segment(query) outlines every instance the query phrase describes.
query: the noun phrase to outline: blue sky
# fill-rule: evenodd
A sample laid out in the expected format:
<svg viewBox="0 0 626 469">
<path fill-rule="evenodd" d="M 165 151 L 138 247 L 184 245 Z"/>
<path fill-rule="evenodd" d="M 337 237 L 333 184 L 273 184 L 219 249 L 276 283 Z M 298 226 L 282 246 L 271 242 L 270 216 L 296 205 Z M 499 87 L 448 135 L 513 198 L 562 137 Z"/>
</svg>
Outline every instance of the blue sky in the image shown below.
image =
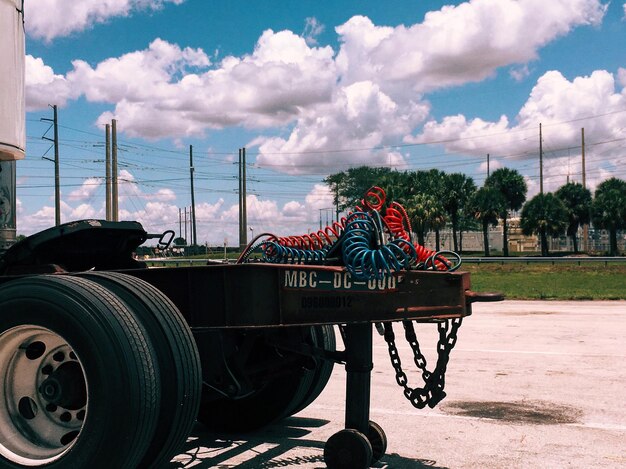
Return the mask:
<svg viewBox="0 0 626 469">
<path fill-rule="evenodd" d="M 117 119 L 121 186 L 120 218 L 139 220 L 151 233 L 178 228 L 179 209 L 190 205 L 188 147 L 193 144 L 198 242 L 237 244 L 237 149 L 244 146 L 248 149 L 248 223 L 257 233 L 300 234 L 318 227 L 321 213 L 324 223 L 333 198 L 321 181 L 330 173 L 365 164 L 408 170 L 436 168 L 471 175 L 480 186 L 486 175 L 486 155 L 490 153 L 491 169 L 504 166 L 517 168 L 527 179 L 531 196 L 538 192 L 539 122 L 543 127 L 545 190 L 554 190 L 569 180 L 581 181 L 580 129 L 585 127 L 588 184 L 591 188 L 610 176 L 626 178 L 626 3 L 594 0 L 474 0 L 466 2 L 374 1 L 123 0 L 67 2 L 56 0 L 25 0 L 26 41 L 27 158 L 17 163 L 18 234 L 29 234 L 54 224 L 54 176 L 49 142 L 41 139 L 50 125 L 40 119 L 51 117 L 50 103 L 59 105 L 62 219 L 104 218 L 104 123 Z"/>
</svg>

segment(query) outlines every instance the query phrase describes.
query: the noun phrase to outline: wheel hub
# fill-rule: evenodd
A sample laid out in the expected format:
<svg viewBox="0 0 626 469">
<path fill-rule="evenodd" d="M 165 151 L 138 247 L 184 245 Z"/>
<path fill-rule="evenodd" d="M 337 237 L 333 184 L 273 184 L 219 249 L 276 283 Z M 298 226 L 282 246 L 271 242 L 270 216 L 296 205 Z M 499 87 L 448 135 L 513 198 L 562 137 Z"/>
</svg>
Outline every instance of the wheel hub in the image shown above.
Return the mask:
<svg viewBox="0 0 626 469">
<path fill-rule="evenodd" d="M 43 382 L 39 387 L 39 391 L 42 397 L 50 403 L 68 410 L 77 410 L 85 406 L 86 402 L 86 389 L 81 367 L 79 363 L 75 361 L 71 361 L 62 364 L 47 378 Z"/>
<path fill-rule="evenodd" d="M 87 385 L 82 366 L 76 354 L 63 337 L 48 329 L 33 325 L 21 325 L 0 333 L 0 348 L 4 355 L 0 363 L 0 393 L 0 454 L 12 462 L 28 466 L 47 464 L 59 458 L 72 447 L 82 427 L 86 414 L 88 398 Z"/>
</svg>

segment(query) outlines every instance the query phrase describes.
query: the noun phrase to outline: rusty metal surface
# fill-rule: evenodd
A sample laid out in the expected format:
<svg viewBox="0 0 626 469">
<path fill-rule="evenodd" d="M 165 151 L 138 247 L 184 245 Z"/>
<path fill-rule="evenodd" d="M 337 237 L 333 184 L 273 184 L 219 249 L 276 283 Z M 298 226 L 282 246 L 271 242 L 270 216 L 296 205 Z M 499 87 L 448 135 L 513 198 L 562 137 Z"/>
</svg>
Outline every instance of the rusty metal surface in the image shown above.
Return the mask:
<svg viewBox="0 0 626 469">
<path fill-rule="evenodd" d="M 238 264 L 195 267 L 129 270 L 124 272 L 144 279 L 164 292 L 179 308 L 192 327 L 257 327 L 298 325 L 327 323 L 331 324 L 412 319 L 424 320 L 465 316 L 472 313 L 466 295 L 470 287 L 469 273 L 458 272 L 410 271 L 388 277 L 383 280 L 355 281 L 341 267 L 323 267 L 259 264 Z"/>
</svg>

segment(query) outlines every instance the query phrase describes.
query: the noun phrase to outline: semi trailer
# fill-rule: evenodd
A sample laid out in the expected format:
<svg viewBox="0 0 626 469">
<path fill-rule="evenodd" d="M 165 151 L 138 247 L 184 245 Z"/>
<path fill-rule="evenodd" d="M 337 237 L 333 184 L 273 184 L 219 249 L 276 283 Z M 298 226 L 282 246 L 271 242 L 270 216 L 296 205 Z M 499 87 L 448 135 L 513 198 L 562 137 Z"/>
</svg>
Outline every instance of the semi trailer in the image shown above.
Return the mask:
<svg viewBox="0 0 626 469">
<path fill-rule="evenodd" d="M 133 256 L 136 249 L 150 239 L 165 250 L 172 241 L 173 231 L 151 235 L 135 221 L 78 220 L 52 227 L 16 242 L 16 161 L 25 156 L 23 0 L 0 0 L 0 61 L 4 67 L 0 79 L 0 468 L 95 469 L 163 468 L 180 451 L 197 419 L 216 433 L 255 431 L 301 411 L 318 397 L 328 382 L 335 365 L 344 366 L 347 377 L 345 397 L 345 427 L 325 442 L 324 459 L 329 468 L 365 469 L 385 455 L 387 442 L 383 427 L 369 419 L 373 329 L 384 335 L 397 382 L 409 402 L 416 407 L 434 406 L 445 397 L 445 371 L 462 319 L 470 315 L 472 302 L 501 300 L 501 294 L 472 292 L 469 274 L 459 271 L 460 259 L 453 253 L 435 253 L 412 243 L 406 215 L 399 205 L 385 204 L 383 192 L 371 191 L 362 205 L 343 222 L 311 236 L 254 238 L 236 264 L 207 264 L 202 266 L 153 268 Z M 436 366 L 428 369 L 413 327 L 425 323 L 439 329 Z M 423 382 L 411 388 L 399 357 L 394 326 L 400 324 Z"/>
<path fill-rule="evenodd" d="M 250 432 L 299 412 L 315 400 L 326 386 L 335 365 L 344 366 L 347 377 L 345 400 L 345 427 L 325 443 L 324 458 L 329 468 L 367 468 L 386 453 L 385 431 L 369 418 L 373 330 L 380 330 L 388 344 L 396 378 L 408 400 L 416 407 L 433 406 L 446 395 L 443 388 L 446 365 L 462 319 L 470 315 L 472 302 L 501 300 L 501 295 L 472 292 L 469 274 L 457 271 L 404 269 L 367 279 L 341 265 L 313 265 L 255 262 L 178 267 L 150 268 L 132 255 L 136 247 L 155 236 L 164 248 L 174 233 L 150 236 L 139 223 L 127 221 L 81 220 L 50 228 L 17 242 L 0 259 L 0 467 L 107 468 L 163 467 L 181 449 L 196 419 L 216 432 Z M 424 360 L 412 326 L 428 322 L 438 326 L 437 363 L 431 371 L 421 365 L 424 384 L 410 388 L 398 357 L 392 325 L 401 323 L 418 365 Z"/>
</svg>

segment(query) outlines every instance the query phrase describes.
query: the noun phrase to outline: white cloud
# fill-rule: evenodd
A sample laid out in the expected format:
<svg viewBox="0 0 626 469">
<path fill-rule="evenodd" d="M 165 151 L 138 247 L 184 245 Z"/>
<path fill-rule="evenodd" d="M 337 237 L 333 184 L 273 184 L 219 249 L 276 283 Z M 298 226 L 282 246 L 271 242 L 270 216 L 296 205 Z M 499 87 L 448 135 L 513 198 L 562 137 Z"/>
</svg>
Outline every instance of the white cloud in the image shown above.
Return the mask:
<svg viewBox="0 0 626 469">
<path fill-rule="evenodd" d="M 69 217 L 70 220 L 86 219 L 93 218 L 98 218 L 98 213 L 91 204 L 80 204 L 71 211 Z"/>
<path fill-rule="evenodd" d="M 515 65 L 511 72 L 519 80 L 528 74 L 527 62 L 536 58 L 540 48 L 579 25 L 599 25 L 607 8 L 597 0 L 553 1 L 547 8 L 537 0 L 518 2 L 510 0 L 473 0 L 454 7 L 444 7 L 440 11 L 428 13 L 422 23 L 407 27 L 376 26 L 366 17 L 356 16 L 336 29 L 342 46 L 336 58 L 338 84 L 330 102 L 311 106 L 299 115 L 289 137 L 259 139 L 261 155 L 257 162 L 292 174 L 334 171 L 361 164 L 402 166 L 404 161 L 400 153 L 387 151 L 367 151 L 343 153 L 325 151 L 378 147 L 397 140 L 398 134 L 408 128 L 414 128 L 426 118 L 430 106 L 423 101 L 422 93 L 444 87 L 482 80 L 494 74 L 498 67 Z M 475 121 L 473 133 L 506 130 L 507 121 L 494 124 Z"/>
<path fill-rule="evenodd" d="M 530 75 L 530 70 L 527 64 L 517 67 L 511 67 L 509 74 L 516 82 L 520 82 Z"/>
<path fill-rule="evenodd" d="M 44 64 L 42 58 L 36 58 L 30 55 L 25 55 L 25 83 L 26 105 L 27 112 L 46 108 L 50 104 L 55 104 L 60 107 L 64 107 L 69 99 L 74 99 L 80 94 L 76 92 L 66 78 L 62 75 L 55 74 L 52 68 Z"/>
<path fill-rule="evenodd" d="M 155 39 L 146 50 L 128 53 L 118 58 L 111 58 L 99 63 L 94 69 L 86 61 L 78 60 L 73 61 L 74 69 L 67 74 L 67 80 L 82 91 L 88 101 L 113 103 L 123 100 L 134 103 L 149 101 L 155 94 L 166 100 L 175 96 L 176 90 L 171 82 L 177 74 L 185 74 L 187 82 L 193 80 L 194 75 L 189 73 L 193 68 L 207 67 L 211 61 L 201 49 L 182 48 L 161 39 Z M 169 107 L 166 101 L 164 108 Z"/>
<path fill-rule="evenodd" d="M 136 220 L 143 224 L 146 230 L 152 232 L 161 232 L 167 229 L 178 229 L 178 206 L 170 203 L 177 199 L 175 192 L 168 188 L 159 188 L 152 192 L 144 192 L 133 174 L 126 170 L 121 170 L 119 174 L 119 220 Z M 86 178 L 79 188 L 62 197 L 61 206 L 61 221 L 66 222 L 74 220 L 91 218 L 104 219 L 105 215 L 104 201 L 99 207 L 94 205 L 94 199 L 98 192 L 102 190 L 102 178 Z M 55 221 L 55 212 L 53 206 L 45 206 L 32 214 L 25 213 L 20 204 L 21 215 L 18 230 L 20 234 L 29 234 L 54 225 Z M 212 206 L 206 203 L 198 204 L 196 208 L 197 217 L 217 211 L 224 201 L 222 201 Z"/>
<path fill-rule="evenodd" d="M 308 207 L 313 210 L 325 209 L 333 207 L 333 199 L 334 195 L 330 187 L 325 184 L 315 184 L 312 189 L 306 197 L 305 201 Z"/>
<path fill-rule="evenodd" d="M 412 104 L 400 106 L 380 90 L 379 86 L 368 81 L 351 84 L 338 90 L 331 103 L 310 108 L 300 117 L 290 135 L 287 139 L 279 137 L 265 139 L 259 146 L 260 154 L 257 158 L 257 163 L 261 166 L 271 167 L 292 174 L 318 173 L 322 167 L 324 171 L 344 170 L 351 166 L 368 164 L 379 165 L 402 166 L 405 162 L 401 155 L 390 150 L 370 151 L 370 149 L 384 144 L 387 139 L 395 139 L 409 131 L 413 126 L 427 115 L 428 108 L 424 105 Z M 363 151 L 355 152 L 360 147 Z"/>
<path fill-rule="evenodd" d="M 523 64 L 536 58 L 539 48 L 581 25 L 599 25 L 606 11 L 606 6 L 597 0 L 561 0 L 546 2 L 539 0 L 516 1 L 512 0 L 472 0 L 456 6 L 445 6 L 440 10 L 427 13 L 423 22 L 408 27 L 400 26 L 393 28 L 375 26 L 368 18 L 357 16 L 335 29 L 343 43 L 337 59 L 343 82 L 353 82 L 380 76 L 390 87 L 402 85 L 401 90 L 407 88 L 420 92 L 482 80 L 493 74 L 498 67 L 515 64 Z"/>
<path fill-rule="evenodd" d="M 621 66 L 618 70 L 618 83 L 624 88 L 622 92 L 626 92 L 626 68 L 621 68 Z"/>
<path fill-rule="evenodd" d="M 140 222 L 147 231 L 156 233 L 164 231 L 168 229 L 173 229 L 178 227 L 179 215 L 179 210 L 177 206 L 158 201 L 148 201 L 143 208 L 129 212 L 129 204 L 126 205 L 126 210 L 120 214 L 120 219 L 127 220 L 135 220 Z"/>
<path fill-rule="evenodd" d="M 197 204 L 195 208 L 196 216 L 197 220 L 203 220 L 214 221 L 219 215 L 224 203 L 224 200 L 220 198 L 216 203 L 210 204 L 205 202 Z"/>
<path fill-rule="evenodd" d="M 114 17 L 124 17 L 130 15 L 133 11 L 148 10 L 156 10 L 162 8 L 165 3 L 181 4 L 185 0 L 82 0 L 78 1 L 56 0 L 38 0 L 31 4 L 27 4 L 25 22 L 27 33 L 34 38 L 42 39 L 49 42 L 55 38 L 65 36 L 88 29 L 95 24 L 103 23 Z"/>
<path fill-rule="evenodd" d="M 282 137 L 261 136 L 253 141 L 260 146 L 259 164 L 291 173 L 324 173 L 361 164 L 404 166 L 404 156 L 386 146 L 411 132 L 427 118 L 430 108 L 422 93 L 440 88 L 482 80 L 493 75 L 501 67 L 510 66 L 512 75 L 521 80 L 528 72 L 528 62 L 536 59 L 540 48 L 578 26 L 600 24 L 607 8 L 598 0 L 555 0 L 548 2 L 537 0 L 472 0 L 456 6 L 447 6 L 426 15 L 423 22 L 407 26 L 378 26 L 366 17 L 356 16 L 336 28 L 341 45 L 337 54 L 329 47 L 313 47 L 309 32 L 319 32 L 320 25 L 311 18 L 304 38 L 289 31 L 264 31 L 251 53 L 240 57 L 228 56 L 215 65 L 201 49 L 184 48 L 160 39 L 153 41 L 147 49 L 133 52 L 92 65 L 80 60 L 73 61 L 73 69 L 61 77 L 36 59 L 32 80 L 27 95 L 29 106 L 36 108 L 55 95 L 62 102 L 82 96 L 91 101 L 115 106 L 100 116 L 99 124 L 117 118 L 121 129 L 127 136 L 147 138 L 202 136 L 209 129 L 239 126 L 261 129 L 280 129 Z M 456 121 L 452 118 L 444 123 L 467 133 L 507 130 L 508 122 Z M 145 7 L 149 2 L 116 1 L 129 11 L 136 7 Z M 430 124 L 425 133 L 442 131 Z M 352 150 L 345 153 L 328 150 Z"/>
<path fill-rule="evenodd" d="M 302 218 L 302 214 L 305 212 L 306 208 L 304 205 L 299 202 L 295 201 L 290 201 L 283 206 L 283 214 L 285 217 L 295 219 Z"/>
<path fill-rule="evenodd" d="M 172 190 L 168 188 L 160 188 L 152 197 L 157 200 L 160 201 L 164 202 L 176 200 L 176 195 L 173 190 Z"/>
<path fill-rule="evenodd" d="M 304 107 L 330 99 L 335 80 L 332 48 L 310 48 L 302 38 L 288 31 L 274 32 L 268 29 L 260 38 L 253 53 L 240 58 L 232 57 L 224 58 L 217 68 L 198 73 L 182 73 L 192 66 L 206 69 L 209 59 L 201 51 L 181 50 L 176 46 L 160 40 L 153 42 L 148 50 L 140 51 L 101 63 L 95 69 L 83 62 L 77 61 L 73 72 L 68 73 L 68 79 L 84 90 L 89 100 L 117 103 L 114 111 L 102 115 L 99 120 L 103 122 L 113 117 L 124 123 L 124 128 L 128 135 L 154 138 L 170 136 L 201 135 L 207 129 L 238 125 L 260 128 L 286 124 L 299 114 Z M 133 83 L 127 81 L 129 69 L 135 71 Z"/>
<path fill-rule="evenodd" d="M 463 115 L 445 117 L 441 122 L 430 121 L 425 125 L 421 134 L 415 137 L 406 137 L 406 141 L 412 143 L 441 142 L 448 152 L 477 155 L 491 154 L 519 158 L 534 157 L 538 154 L 539 124 L 542 123 L 544 147 L 547 157 L 557 156 L 570 148 L 580 145 L 581 126 L 585 128 L 586 135 L 592 136 L 593 142 L 607 142 L 614 139 L 624 139 L 623 130 L 626 126 L 626 113 L 622 112 L 626 107 L 626 93 L 617 91 L 614 76 L 608 72 L 600 70 L 584 77 L 577 77 L 570 82 L 558 71 L 549 71 L 539 78 L 528 99 L 517 115 L 515 125 L 511 125 L 506 117 L 502 116 L 497 122 L 488 122 L 478 118 L 469 120 Z M 619 145 L 614 147 L 616 152 L 621 152 Z M 612 155 L 609 146 L 606 155 Z"/>
<path fill-rule="evenodd" d="M 30 214 L 26 213 L 22 214 L 17 223 L 17 233 L 28 235 L 53 226 L 55 222 L 55 211 L 54 207 L 48 206 L 43 206 L 34 213 Z"/>
<path fill-rule="evenodd" d="M 103 182 L 101 178 L 87 178 L 81 185 L 81 187 L 70 192 L 68 196 L 68 200 L 73 201 L 86 201 L 90 200 L 93 196 L 100 188 Z"/>
<path fill-rule="evenodd" d="M 332 207 L 332 195 L 326 185 L 316 184 L 305 198 L 304 202 L 292 200 L 285 203 L 281 206 L 274 200 L 262 199 L 254 195 L 247 195 L 248 228 L 252 227 L 255 236 L 264 233 L 271 233 L 278 236 L 303 235 L 311 231 L 316 231 L 319 227 L 319 208 L 326 209 Z M 205 216 L 197 208 L 198 232 L 198 240 L 206 240 L 214 244 L 221 244 L 226 237 L 231 245 L 238 244 L 238 205 L 224 206 L 222 200 L 218 207 L 213 207 L 213 211 Z M 248 240 L 251 240 L 252 230 L 248 234 Z"/>
<path fill-rule="evenodd" d="M 318 44 L 317 37 L 323 32 L 325 28 L 323 24 L 319 23 L 315 17 L 307 17 L 305 20 L 305 26 L 304 30 L 302 34 L 306 41 L 309 46 L 314 46 Z"/>
</svg>

